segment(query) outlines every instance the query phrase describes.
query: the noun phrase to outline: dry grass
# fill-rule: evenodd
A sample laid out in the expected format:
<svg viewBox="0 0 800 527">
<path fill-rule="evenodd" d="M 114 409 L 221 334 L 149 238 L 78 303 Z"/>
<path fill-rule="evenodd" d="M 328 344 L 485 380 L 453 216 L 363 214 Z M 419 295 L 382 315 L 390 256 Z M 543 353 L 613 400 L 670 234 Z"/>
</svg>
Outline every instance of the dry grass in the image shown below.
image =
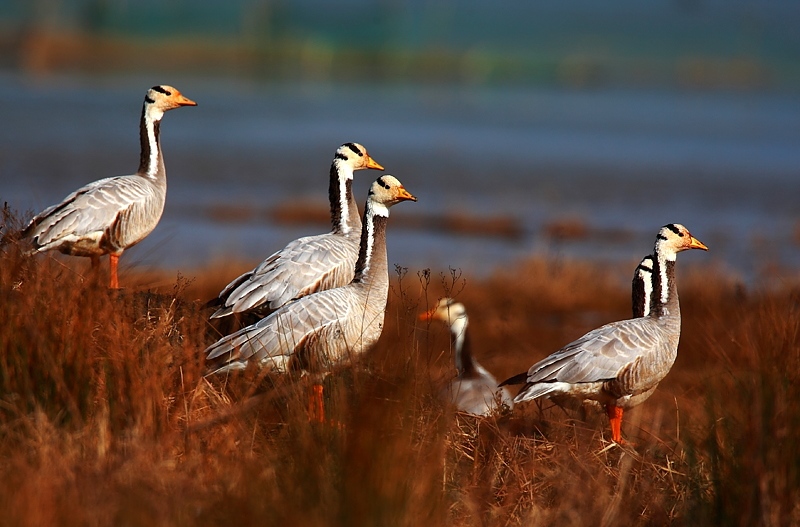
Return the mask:
<svg viewBox="0 0 800 527">
<path fill-rule="evenodd" d="M 211 269 L 190 280 L 122 273 L 123 284 L 167 284 L 152 289 L 140 285 L 115 294 L 105 289 L 106 277 L 93 278 L 83 261 L 46 255 L 25 259 L 12 244 L 0 256 L 0 504 L 4 525 L 395 525 L 791 525 L 800 523 L 800 460 L 796 438 L 800 436 L 800 322 L 797 287 L 749 291 L 709 269 L 680 270 L 684 331 L 677 365 L 651 399 L 627 415 L 624 432 L 636 449 L 609 445 L 606 418 L 591 413 L 584 419 L 546 403 L 521 406 L 512 414 L 481 420 L 453 413 L 434 398 L 439 382 L 453 373 L 446 330 L 438 325 L 424 328 L 415 316 L 446 293 L 466 302 L 478 359 L 501 379 L 518 371 L 599 323 L 629 316 L 628 270 L 584 264 L 533 260 L 520 265 L 521 282 L 500 275 L 468 283 L 456 273 L 394 273 L 384 336 L 376 349 L 357 366 L 326 378 L 327 413 L 342 426 L 315 426 L 306 419 L 304 382 L 262 379 L 255 372 L 209 383 L 202 379 L 202 350 L 214 336 L 200 305 L 243 269 Z"/>
</svg>

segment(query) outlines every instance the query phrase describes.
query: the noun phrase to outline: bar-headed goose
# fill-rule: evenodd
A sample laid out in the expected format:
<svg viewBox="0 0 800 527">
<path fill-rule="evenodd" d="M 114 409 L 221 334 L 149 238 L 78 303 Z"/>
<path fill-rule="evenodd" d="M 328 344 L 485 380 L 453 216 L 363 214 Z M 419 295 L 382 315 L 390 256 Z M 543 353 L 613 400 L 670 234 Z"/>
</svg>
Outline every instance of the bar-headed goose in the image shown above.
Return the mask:
<svg viewBox="0 0 800 527">
<path fill-rule="evenodd" d="M 689 249 L 709 250 L 683 226 L 678 224 L 669 224 L 660 229 L 656 239 L 652 265 L 653 287 L 649 313 L 645 316 L 612 323 L 593 330 L 533 365 L 528 371 L 504 381 L 501 385 L 526 383 L 513 401 L 517 403 L 541 397 L 563 397 L 595 400 L 604 406 L 610 421 L 613 442 L 622 443 L 621 424 L 624 409 L 633 407 L 647 398 L 670 370 L 677 354 L 681 322 L 678 295 L 675 279 L 675 265 L 677 253 Z"/>
<path fill-rule="evenodd" d="M 118 288 L 118 262 L 123 251 L 139 242 L 152 232 L 159 222 L 164 207 L 167 187 L 166 172 L 160 144 L 160 122 L 165 112 L 183 106 L 196 106 L 195 102 L 185 97 L 176 89 L 170 86 L 162 85 L 151 88 L 145 96 L 140 124 L 141 157 L 137 174 L 105 178 L 86 185 L 69 195 L 61 202 L 48 208 L 33 218 L 22 233 L 23 238 L 29 238 L 34 246 L 33 252 L 55 250 L 71 255 L 90 257 L 94 268 L 98 266 L 100 256 L 110 254 L 110 288 Z"/>
<path fill-rule="evenodd" d="M 498 387 L 497 380 L 474 359 L 472 352 L 471 340 L 468 331 L 468 319 L 465 306 L 451 298 L 442 298 L 433 308 L 418 317 L 422 320 L 438 320 L 447 324 L 450 330 L 455 356 L 457 376 L 444 390 L 445 396 L 461 411 L 476 415 L 490 415 L 505 406 L 513 409 L 513 400 L 505 389 Z"/>
</svg>

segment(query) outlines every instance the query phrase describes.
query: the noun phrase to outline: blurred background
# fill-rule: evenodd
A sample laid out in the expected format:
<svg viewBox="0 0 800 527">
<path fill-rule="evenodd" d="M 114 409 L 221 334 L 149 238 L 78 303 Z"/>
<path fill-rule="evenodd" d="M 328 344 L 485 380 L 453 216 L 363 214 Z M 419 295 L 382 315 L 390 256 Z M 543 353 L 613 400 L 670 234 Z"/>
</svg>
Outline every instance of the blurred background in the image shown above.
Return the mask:
<svg viewBox="0 0 800 527">
<path fill-rule="evenodd" d="M 800 1 L 710 0 L 633 1 L 543 0 L 535 2 L 311 0 L 5 0 L 0 6 L 0 199 L 21 212 L 37 212 L 93 179 L 136 171 L 139 156 L 138 123 L 144 93 L 153 84 L 171 84 L 200 105 L 168 114 L 161 127 L 169 184 L 166 212 L 157 230 L 127 255 L 122 264 L 188 270 L 223 261 L 242 262 L 239 273 L 298 236 L 326 232 L 328 171 L 335 149 L 343 142 L 358 141 L 420 200 L 394 208 L 389 235 L 389 261 L 414 270 L 457 268 L 477 276 L 499 271 L 530 255 L 635 262 L 651 250 L 656 231 L 664 223 L 682 222 L 713 251 L 702 257 L 752 282 L 778 279 L 800 267 Z M 358 172 L 353 186 L 360 206 L 377 172 Z"/>
</svg>

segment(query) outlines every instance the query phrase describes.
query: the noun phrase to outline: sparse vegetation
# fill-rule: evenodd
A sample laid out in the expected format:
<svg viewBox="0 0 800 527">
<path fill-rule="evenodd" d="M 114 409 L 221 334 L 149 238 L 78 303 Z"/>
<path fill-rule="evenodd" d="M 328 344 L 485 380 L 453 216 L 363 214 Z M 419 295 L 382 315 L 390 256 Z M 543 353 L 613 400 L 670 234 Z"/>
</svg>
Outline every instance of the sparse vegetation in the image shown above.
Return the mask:
<svg viewBox="0 0 800 527">
<path fill-rule="evenodd" d="M 630 316 L 629 268 L 533 259 L 518 266 L 521 278 L 500 275 L 476 281 L 457 272 L 395 272 L 383 338 L 366 361 L 326 378 L 327 416 L 337 422 L 319 428 L 306 417 L 304 380 L 264 379 L 255 371 L 224 379 L 203 380 L 203 349 L 215 337 L 200 306 L 241 269 L 215 269 L 192 273 L 192 278 L 140 275 L 124 268 L 125 282 L 141 284 L 118 293 L 105 289 L 106 277 L 93 277 L 87 261 L 50 254 L 27 258 L 11 243 L 0 254 L 0 503 L 4 525 L 450 525 L 792 525 L 800 523 L 800 404 L 800 288 L 790 282 L 775 290 L 744 287 L 715 270 L 681 265 L 678 276 L 685 322 L 678 362 L 653 397 L 630 413 L 623 432 L 636 448 L 622 448 L 609 443 L 605 417 L 590 410 L 585 418 L 547 403 L 521 405 L 513 414 L 482 420 L 455 414 L 435 399 L 438 384 L 453 373 L 447 329 L 438 324 L 425 327 L 415 317 L 446 293 L 468 305 L 476 355 L 483 365 L 501 379 L 518 372 L 593 326 Z"/>
</svg>

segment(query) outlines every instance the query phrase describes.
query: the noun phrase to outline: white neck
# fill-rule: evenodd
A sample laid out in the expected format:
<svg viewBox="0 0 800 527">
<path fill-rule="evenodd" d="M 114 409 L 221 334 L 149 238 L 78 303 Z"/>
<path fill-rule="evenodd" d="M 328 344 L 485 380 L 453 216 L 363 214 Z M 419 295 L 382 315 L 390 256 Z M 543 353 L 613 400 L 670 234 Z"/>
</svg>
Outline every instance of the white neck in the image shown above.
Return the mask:
<svg viewBox="0 0 800 527">
<path fill-rule="evenodd" d="M 645 317 L 649 315 L 651 308 L 650 304 L 653 292 L 653 286 L 652 273 L 647 273 L 643 278 L 643 288 L 644 292 L 643 299 L 643 316 Z M 663 281 L 663 274 L 662 279 Z"/>
<path fill-rule="evenodd" d="M 475 375 L 485 377 L 491 375 L 475 360 L 471 350 L 465 348 L 468 323 L 468 318 L 465 314 L 452 321 L 450 325 L 451 333 L 453 336 L 455 351 L 455 364 L 459 374 L 469 377 Z"/>
<path fill-rule="evenodd" d="M 336 159 L 335 162 L 339 185 L 339 190 L 338 194 L 341 231 L 345 234 L 349 234 L 353 227 L 349 221 L 350 211 L 349 209 L 350 205 L 347 196 L 347 189 L 346 185 L 348 180 L 352 181 L 354 176 L 354 172 L 351 166 L 341 160 Z"/>
<path fill-rule="evenodd" d="M 450 325 L 451 332 L 455 339 L 459 341 L 463 342 L 466 331 L 468 324 L 468 319 L 466 315 L 455 318 Z"/>
<path fill-rule="evenodd" d="M 659 274 L 660 291 L 658 291 L 660 298 L 661 305 L 665 305 L 669 301 L 670 285 L 668 274 L 667 262 L 676 262 L 677 253 L 672 249 L 663 247 L 663 244 L 658 244 L 655 249 L 655 258 L 659 261 L 657 266 Z M 652 284 L 650 286 L 652 289 Z"/>
<path fill-rule="evenodd" d="M 369 275 L 373 260 L 375 245 L 375 225 L 374 218 L 379 217 L 389 218 L 389 208 L 385 205 L 368 199 L 366 207 L 364 218 L 361 247 L 362 254 L 359 255 L 359 259 L 356 264 L 356 271 L 354 280 L 363 280 Z"/>
<path fill-rule="evenodd" d="M 463 348 L 466 335 L 466 331 L 468 324 L 467 315 L 459 317 L 452 321 L 450 325 L 450 329 L 454 339 L 455 351 L 455 358 L 456 368 L 461 372 L 464 368 L 462 353 Z"/>
<path fill-rule="evenodd" d="M 146 169 L 143 175 L 150 179 L 156 180 L 160 165 L 159 160 L 160 153 L 158 144 L 158 140 L 155 129 L 156 123 L 159 123 L 165 113 L 153 104 L 151 104 L 147 109 L 144 115 L 144 120 L 145 132 L 147 135 L 147 142 L 149 146 L 149 154 Z"/>
</svg>

